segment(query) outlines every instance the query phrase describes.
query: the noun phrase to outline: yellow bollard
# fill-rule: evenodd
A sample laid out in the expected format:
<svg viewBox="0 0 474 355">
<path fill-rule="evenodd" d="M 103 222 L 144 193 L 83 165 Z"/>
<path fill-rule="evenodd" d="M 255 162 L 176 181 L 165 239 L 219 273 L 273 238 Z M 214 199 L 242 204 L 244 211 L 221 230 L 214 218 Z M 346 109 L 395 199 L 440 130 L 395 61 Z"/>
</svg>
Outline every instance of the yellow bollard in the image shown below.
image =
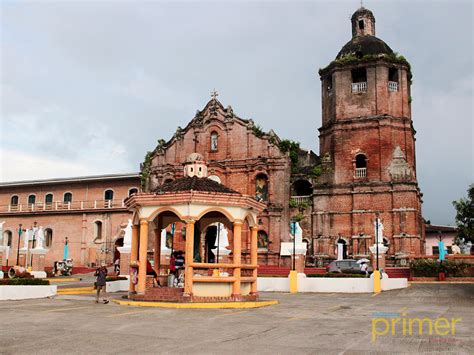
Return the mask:
<svg viewBox="0 0 474 355">
<path fill-rule="evenodd" d="M 381 291 L 381 277 L 380 279 L 381 274 L 379 270 L 374 270 L 373 274 L 374 286 L 374 293 L 380 293 Z"/>
<path fill-rule="evenodd" d="M 290 293 L 296 293 L 298 292 L 297 277 L 297 272 L 296 270 L 292 270 L 289 275 L 290 287 Z"/>
</svg>

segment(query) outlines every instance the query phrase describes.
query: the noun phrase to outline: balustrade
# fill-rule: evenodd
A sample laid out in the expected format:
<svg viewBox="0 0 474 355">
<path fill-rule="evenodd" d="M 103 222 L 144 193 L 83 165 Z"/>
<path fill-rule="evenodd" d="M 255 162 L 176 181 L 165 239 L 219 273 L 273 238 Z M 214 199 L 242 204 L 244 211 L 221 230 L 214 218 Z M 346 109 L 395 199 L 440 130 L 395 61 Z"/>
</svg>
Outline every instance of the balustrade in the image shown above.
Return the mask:
<svg viewBox="0 0 474 355">
<path fill-rule="evenodd" d="M 367 92 L 367 82 L 358 82 L 356 83 L 352 83 L 352 92 L 355 93 L 363 93 Z"/>
<path fill-rule="evenodd" d="M 28 203 L 22 204 L 12 204 L 0 206 L 0 213 L 9 213 L 54 211 L 75 210 L 102 209 L 112 209 L 123 208 L 125 207 L 124 200 L 92 200 L 90 201 L 83 200 L 79 201 L 62 202 L 58 201 L 45 203 L 41 202 L 33 204 Z"/>
</svg>

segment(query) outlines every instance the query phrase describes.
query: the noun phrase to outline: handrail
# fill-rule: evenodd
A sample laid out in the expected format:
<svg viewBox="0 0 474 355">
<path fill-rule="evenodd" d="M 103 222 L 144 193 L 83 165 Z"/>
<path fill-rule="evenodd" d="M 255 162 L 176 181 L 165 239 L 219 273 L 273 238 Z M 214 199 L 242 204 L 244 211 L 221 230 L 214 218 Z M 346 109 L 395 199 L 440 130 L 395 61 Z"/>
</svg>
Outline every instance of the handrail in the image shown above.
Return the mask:
<svg viewBox="0 0 474 355">
<path fill-rule="evenodd" d="M 193 263 L 190 265 L 194 268 L 208 268 L 212 269 L 219 268 L 234 268 L 249 269 L 253 269 L 258 268 L 258 265 L 241 264 L 221 263 Z"/>
<path fill-rule="evenodd" d="M 83 200 L 64 202 L 65 201 L 43 202 L 39 202 L 32 204 L 31 203 L 2 205 L 0 207 L 0 213 L 38 212 L 47 211 L 81 210 L 94 209 L 106 209 L 125 208 L 124 199 L 117 199 L 113 200 Z"/>
</svg>

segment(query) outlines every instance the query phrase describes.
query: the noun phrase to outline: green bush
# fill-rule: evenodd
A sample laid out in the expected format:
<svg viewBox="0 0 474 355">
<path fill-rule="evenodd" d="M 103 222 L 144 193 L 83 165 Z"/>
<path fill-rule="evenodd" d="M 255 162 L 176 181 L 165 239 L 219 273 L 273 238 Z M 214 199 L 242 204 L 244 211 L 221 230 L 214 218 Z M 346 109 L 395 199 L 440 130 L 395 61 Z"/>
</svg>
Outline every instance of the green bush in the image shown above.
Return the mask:
<svg viewBox="0 0 474 355">
<path fill-rule="evenodd" d="M 340 273 L 327 273 L 323 274 L 310 274 L 306 275 L 307 277 L 322 278 L 364 278 L 368 277 L 364 274 L 358 274 Z"/>
<path fill-rule="evenodd" d="M 470 264 L 463 262 L 459 262 L 448 260 L 444 260 L 442 264 L 437 260 L 429 258 L 421 258 L 410 261 L 410 268 L 413 272 L 414 276 L 425 277 L 436 277 L 441 272 L 445 272 L 448 277 L 458 277 L 467 276 L 469 270 Z"/>
<path fill-rule="evenodd" d="M 28 278 L 13 278 L 11 279 L 4 279 L 0 280 L 0 285 L 48 285 L 50 284 L 49 280 L 44 279 Z"/>
</svg>

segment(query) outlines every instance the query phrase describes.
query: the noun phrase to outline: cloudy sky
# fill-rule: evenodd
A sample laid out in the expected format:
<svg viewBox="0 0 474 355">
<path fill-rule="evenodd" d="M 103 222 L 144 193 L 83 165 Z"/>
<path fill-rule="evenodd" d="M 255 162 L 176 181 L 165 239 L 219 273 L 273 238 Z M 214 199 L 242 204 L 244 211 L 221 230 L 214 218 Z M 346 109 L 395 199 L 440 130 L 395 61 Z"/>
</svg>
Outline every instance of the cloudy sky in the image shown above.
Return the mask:
<svg viewBox="0 0 474 355">
<path fill-rule="evenodd" d="M 317 128 L 321 125 L 320 85 L 317 69 L 327 65 L 351 36 L 350 17 L 360 4 L 357 0 L 345 1 L 235 1 L 231 2 L 93 1 L 1 1 L 1 72 L 0 181 L 4 181 L 137 171 L 145 153 L 154 148 L 158 138 L 169 139 L 178 125 L 183 126 L 208 102 L 213 87 L 220 92 L 219 100 L 225 105 L 232 105 L 236 114 L 245 118 L 252 118 L 266 130 L 273 128 L 280 137 L 301 141 L 303 147 L 318 152 Z M 417 167 L 420 186 L 424 194 L 424 215 L 434 223 L 453 224 L 455 215 L 450 201 L 464 196 L 468 185 L 474 181 L 473 121 L 473 6 L 471 1 L 367 1 L 363 4 L 375 13 L 377 35 L 411 62 L 414 74 L 413 97 L 413 119 L 417 134 Z"/>
</svg>

